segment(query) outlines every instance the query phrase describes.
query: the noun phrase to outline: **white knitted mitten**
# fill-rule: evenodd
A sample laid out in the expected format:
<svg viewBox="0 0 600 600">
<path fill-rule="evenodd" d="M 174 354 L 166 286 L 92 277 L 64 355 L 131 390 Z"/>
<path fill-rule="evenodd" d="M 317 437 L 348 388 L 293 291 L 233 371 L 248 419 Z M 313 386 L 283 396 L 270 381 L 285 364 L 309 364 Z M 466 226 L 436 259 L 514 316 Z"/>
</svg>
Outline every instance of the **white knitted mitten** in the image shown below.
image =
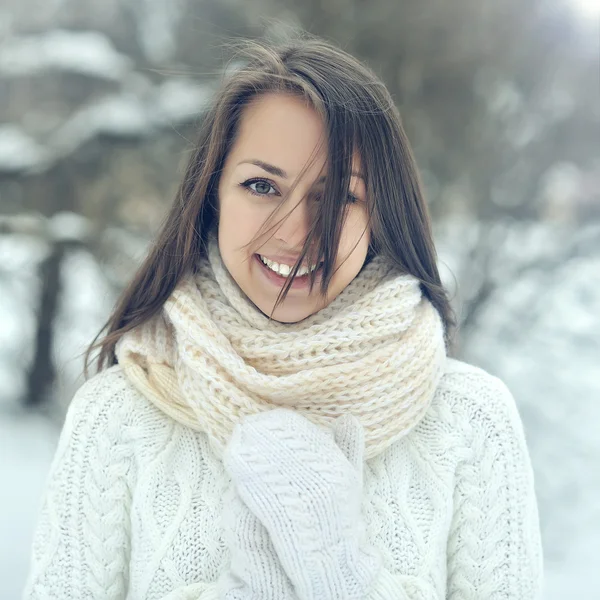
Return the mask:
<svg viewBox="0 0 600 600">
<path fill-rule="evenodd" d="M 301 600 L 362 600 L 368 596 L 381 567 L 380 556 L 366 544 L 364 522 L 361 514 L 364 432 L 359 420 L 348 414 L 337 419 L 333 432 L 318 426 L 294 411 L 286 409 L 276 409 L 247 417 L 237 424 L 224 456 L 224 463 L 236 484 L 241 499 L 266 527 L 282 565 L 293 584 L 295 592 Z"/>
<path fill-rule="evenodd" d="M 291 583 L 280 562 L 266 528 L 248 508 L 238 495 L 232 482 L 224 497 L 223 525 L 225 540 L 230 550 L 231 558 L 231 569 L 222 573 L 218 581 L 218 596 L 220 600 L 298 600 Z"/>
</svg>

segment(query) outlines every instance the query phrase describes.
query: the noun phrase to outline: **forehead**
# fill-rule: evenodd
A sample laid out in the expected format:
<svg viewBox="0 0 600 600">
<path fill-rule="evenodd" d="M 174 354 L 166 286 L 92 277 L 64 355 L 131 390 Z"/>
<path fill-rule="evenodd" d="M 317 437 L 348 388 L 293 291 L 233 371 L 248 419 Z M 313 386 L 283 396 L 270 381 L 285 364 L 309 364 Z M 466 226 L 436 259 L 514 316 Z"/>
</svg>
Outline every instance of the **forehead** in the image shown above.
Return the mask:
<svg viewBox="0 0 600 600">
<path fill-rule="evenodd" d="M 299 175 L 305 165 L 313 160 L 307 172 L 307 176 L 315 176 L 325 171 L 327 157 L 326 134 L 325 127 L 319 114 L 305 99 L 289 94 L 272 94 L 259 95 L 244 110 L 241 117 L 237 136 L 227 160 L 233 164 L 250 159 L 257 159 L 278 166 L 293 178 Z M 360 170 L 359 157 L 355 156 L 353 167 Z"/>
</svg>

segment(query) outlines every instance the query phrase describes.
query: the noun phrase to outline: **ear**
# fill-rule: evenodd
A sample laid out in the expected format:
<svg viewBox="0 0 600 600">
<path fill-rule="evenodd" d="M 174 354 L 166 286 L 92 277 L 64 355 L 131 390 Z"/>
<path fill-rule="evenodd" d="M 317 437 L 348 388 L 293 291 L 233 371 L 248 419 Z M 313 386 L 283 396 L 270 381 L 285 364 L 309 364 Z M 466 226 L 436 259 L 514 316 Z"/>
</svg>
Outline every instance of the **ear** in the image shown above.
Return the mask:
<svg viewBox="0 0 600 600">
<path fill-rule="evenodd" d="M 334 427 L 334 440 L 349 461 L 355 468 L 360 475 L 363 470 L 364 450 L 365 443 L 364 436 L 364 428 L 358 419 L 350 413 L 346 413 L 335 420 Z"/>
</svg>

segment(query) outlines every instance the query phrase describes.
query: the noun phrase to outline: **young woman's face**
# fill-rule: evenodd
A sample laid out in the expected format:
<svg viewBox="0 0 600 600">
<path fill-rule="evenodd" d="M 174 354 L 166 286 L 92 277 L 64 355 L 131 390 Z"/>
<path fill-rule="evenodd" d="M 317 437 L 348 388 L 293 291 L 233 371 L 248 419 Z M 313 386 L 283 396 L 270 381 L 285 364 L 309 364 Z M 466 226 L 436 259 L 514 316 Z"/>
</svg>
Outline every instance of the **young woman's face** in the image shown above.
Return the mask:
<svg viewBox="0 0 600 600">
<path fill-rule="evenodd" d="M 285 94 L 269 94 L 258 97 L 246 108 L 241 118 L 238 136 L 226 159 L 218 187 L 219 207 L 218 241 L 224 263 L 234 280 L 251 301 L 265 314 L 269 315 L 286 280 L 286 266 L 293 267 L 302 249 L 308 232 L 310 203 L 323 187 L 319 181 L 326 173 L 326 149 L 322 147 L 325 131 L 319 115 L 300 98 Z M 310 294 L 308 276 L 300 277 L 299 271 L 285 299 L 273 314 L 275 320 L 289 323 L 301 321 L 329 304 L 354 278 L 363 266 L 368 249 L 366 189 L 360 174 L 360 161 L 358 155 L 354 160 L 347 204 L 348 211 L 343 228 L 333 276 L 325 300 L 319 295 L 320 281 L 319 276 Z M 273 210 L 282 202 L 286 203 L 269 224 L 269 231 L 258 239 L 259 247 L 246 246 L 254 239 Z M 283 198 L 303 169 L 313 158 L 313 161 L 287 199 Z M 274 231 L 270 228 L 298 205 Z M 279 264 L 280 275 L 273 271 Z"/>
</svg>

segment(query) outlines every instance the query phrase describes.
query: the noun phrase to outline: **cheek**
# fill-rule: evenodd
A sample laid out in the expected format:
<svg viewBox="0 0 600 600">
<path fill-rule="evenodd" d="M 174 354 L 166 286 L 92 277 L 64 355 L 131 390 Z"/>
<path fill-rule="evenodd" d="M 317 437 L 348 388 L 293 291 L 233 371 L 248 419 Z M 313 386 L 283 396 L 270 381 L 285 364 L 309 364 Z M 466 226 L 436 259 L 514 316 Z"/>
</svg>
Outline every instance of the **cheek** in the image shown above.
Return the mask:
<svg viewBox="0 0 600 600">
<path fill-rule="evenodd" d="M 348 216 L 344 225 L 340 242 L 340 261 L 349 256 L 355 257 L 366 256 L 370 240 L 367 217 L 365 208 L 361 207 L 357 207 L 356 209 L 351 211 Z"/>
<path fill-rule="evenodd" d="M 249 242 L 254 238 L 270 213 L 270 209 L 250 200 L 242 189 L 238 191 L 229 191 L 220 195 L 219 202 L 219 229 L 225 237 L 240 246 Z"/>
</svg>

